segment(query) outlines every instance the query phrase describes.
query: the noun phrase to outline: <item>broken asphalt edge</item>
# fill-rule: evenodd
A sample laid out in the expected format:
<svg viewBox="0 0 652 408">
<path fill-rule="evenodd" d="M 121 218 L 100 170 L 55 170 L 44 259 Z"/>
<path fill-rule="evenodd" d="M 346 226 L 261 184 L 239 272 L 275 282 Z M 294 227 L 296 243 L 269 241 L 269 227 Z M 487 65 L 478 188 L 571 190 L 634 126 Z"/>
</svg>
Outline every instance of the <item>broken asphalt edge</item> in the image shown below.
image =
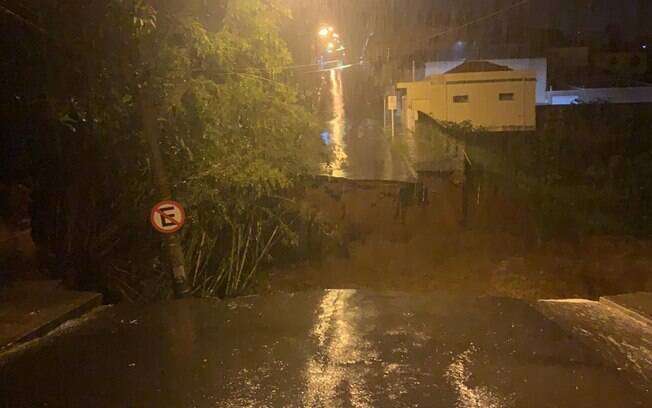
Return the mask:
<svg viewBox="0 0 652 408">
<path fill-rule="evenodd" d="M 88 293 L 88 298 L 49 320 L 18 335 L 8 342 L 4 344 L 0 344 L 0 354 L 20 345 L 44 336 L 56 329 L 67 322 L 81 317 L 103 304 L 103 298 L 101 294 L 97 293 Z"/>
<path fill-rule="evenodd" d="M 607 297 L 600 297 L 598 302 L 610 308 L 621 312 L 643 324 L 652 327 L 652 320 L 638 311 L 620 304 L 618 302 L 614 301 Z"/>
</svg>

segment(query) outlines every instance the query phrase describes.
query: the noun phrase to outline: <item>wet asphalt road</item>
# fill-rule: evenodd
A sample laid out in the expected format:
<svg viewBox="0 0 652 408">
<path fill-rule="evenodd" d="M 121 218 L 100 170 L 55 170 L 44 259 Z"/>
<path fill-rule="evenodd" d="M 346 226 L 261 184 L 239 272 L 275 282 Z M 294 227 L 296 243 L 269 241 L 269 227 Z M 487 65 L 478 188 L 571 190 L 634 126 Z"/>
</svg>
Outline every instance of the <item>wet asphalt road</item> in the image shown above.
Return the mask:
<svg viewBox="0 0 652 408">
<path fill-rule="evenodd" d="M 107 309 L 94 319 L 4 360 L 0 366 L 0 407 L 444 407 L 477 408 L 522 407 L 622 408 L 652 406 L 651 399 L 630 386 L 617 370 L 605 367 L 598 357 L 522 301 L 493 298 L 463 299 L 441 294 L 414 295 L 360 291 L 322 291 L 288 295 L 244 298 L 230 301 L 192 300 L 138 307 L 128 305 Z"/>
<path fill-rule="evenodd" d="M 329 143 L 332 153 L 332 161 L 323 173 L 331 176 L 356 180 L 373 180 L 415 182 L 417 177 L 409 150 L 411 139 L 412 135 L 403 135 L 398 128 L 395 140 L 391 140 L 389 133 L 385 133 L 382 124 L 375 120 L 364 118 L 355 119 L 348 117 L 344 92 L 345 80 L 353 80 L 340 70 L 332 70 L 324 75 L 321 93 L 326 96 L 324 102 L 327 116 L 331 118 L 326 125 L 329 135 Z M 378 106 L 380 113 L 383 106 Z"/>
</svg>

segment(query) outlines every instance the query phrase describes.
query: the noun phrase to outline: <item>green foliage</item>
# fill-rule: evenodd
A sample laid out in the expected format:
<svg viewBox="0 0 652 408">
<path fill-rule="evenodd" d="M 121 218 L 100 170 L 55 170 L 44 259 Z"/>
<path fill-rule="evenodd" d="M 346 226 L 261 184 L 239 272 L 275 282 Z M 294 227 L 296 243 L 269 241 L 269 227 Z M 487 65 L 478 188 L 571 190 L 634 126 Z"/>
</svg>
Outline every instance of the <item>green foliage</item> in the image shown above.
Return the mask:
<svg viewBox="0 0 652 408">
<path fill-rule="evenodd" d="M 173 32 L 179 42 L 165 41 L 168 45 L 158 50 L 157 66 L 166 98 L 164 108 L 166 127 L 164 142 L 171 173 L 175 175 L 175 189 L 194 215 L 185 236 L 189 242 L 196 242 L 198 235 L 212 240 L 210 255 L 201 260 L 190 255 L 190 263 L 194 272 L 192 277 L 197 293 L 213 296 L 218 294 L 235 295 L 245 289 L 262 263 L 268 260 L 270 251 L 277 240 L 292 237 L 290 225 L 292 218 L 274 196 L 317 168 L 321 154 L 316 121 L 300 104 L 297 91 L 290 84 L 288 77 L 277 72 L 279 68 L 291 63 L 290 54 L 278 34 L 280 13 L 259 0 L 245 0 L 230 4 L 220 30 L 212 33 L 195 20 L 183 18 Z"/>
<path fill-rule="evenodd" d="M 75 2 L 52 11 L 49 30 L 60 39 L 67 51 L 48 49 L 43 54 L 54 54 L 45 90 L 50 110 L 59 119 L 55 139 L 40 154 L 57 166 L 38 176 L 56 198 L 53 206 L 62 210 L 57 224 L 47 231 L 48 239 L 62 263 L 77 263 L 77 269 L 96 268 L 101 271 L 90 284 L 106 284 L 132 299 L 148 300 L 169 294 L 171 286 L 160 239 L 147 224 L 148 209 L 159 198 L 153 183 L 148 150 L 142 132 L 143 106 L 152 100 L 162 136 L 161 145 L 175 198 L 185 205 L 190 218 L 182 236 L 189 247 L 187 257 L 197 293 L 205 295 L 234 295 L 243 292 L 260 266 L 269 260 L 271 248 L 279 242 L 291 243 L 294 238 L 291 227 L 297 215 L 287 212 L 280 195 L 318 167 L 323 154 L 315 119 L 304 107 L 291 75 L 278 68 L 293 62 L 278 27 L 288 13 L 263 0 L 245 0 L 217 2 L 168 0 L 160 2 L 113 0 L 80 5 Z"/>
<path fill-rule="evenodd" d="M 441 128 L 451 137 L 462 141 L 472 165 L 471 172 L 477 183 L 493 186 L 509 201 L 519 203 L 525 208 L 539 239 L 564 236 L 569 237 L 591 234 L 619 234 L 648 235 L 652 233 L 652 142 L 649 133 L 652 128 L 652 115 L 648 108 L 641 106 L 595 105 L 588 104 L 557 110 L 540 110 L 544 126 L 535 132 L 513 133 L 494 133 L 472 128 L 468 125 L 440 124 Z"/>
</svg>

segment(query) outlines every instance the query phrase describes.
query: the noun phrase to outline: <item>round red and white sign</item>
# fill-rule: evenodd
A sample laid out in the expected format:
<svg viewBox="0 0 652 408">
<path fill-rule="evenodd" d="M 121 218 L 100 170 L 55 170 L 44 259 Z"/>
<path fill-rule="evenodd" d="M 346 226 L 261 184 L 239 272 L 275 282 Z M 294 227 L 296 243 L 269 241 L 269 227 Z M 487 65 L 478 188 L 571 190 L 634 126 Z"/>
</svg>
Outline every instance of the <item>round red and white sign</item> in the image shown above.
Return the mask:
<svg viewBox="0 0 652 408">
<path fill-rule="evenodd" d="M 182 229 L 186 221 L 186 217 L 184 209 L 178 202 L 172 201 L 164 201 L 155 205 L 152 210 L 150 216 L 150 220 L 153 227 L 159 232 L 165 234 L 172 234 L 177 232 Z"/>
</svg>

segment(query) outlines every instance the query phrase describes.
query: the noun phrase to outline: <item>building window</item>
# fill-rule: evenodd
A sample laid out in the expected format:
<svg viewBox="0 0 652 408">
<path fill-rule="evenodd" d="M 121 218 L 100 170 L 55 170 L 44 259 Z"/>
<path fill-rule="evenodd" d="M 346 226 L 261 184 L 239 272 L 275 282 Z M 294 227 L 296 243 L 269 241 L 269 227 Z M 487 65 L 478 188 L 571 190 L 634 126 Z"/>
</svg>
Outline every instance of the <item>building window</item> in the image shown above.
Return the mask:
<svg viewBox="0 0 652 408">
<path fill-rule="evenodd" d="M 453 97 L 453 103 L 468 103 L 469 101 L 469 96 L 467 95 L 457 95 Z"/>
<path fill-rule="evenodd" d="M 499 96 L 499 100 L 502 101 L 513 101 L 514 99 L 514 93 L 500 93 Z"/>
</svg>

